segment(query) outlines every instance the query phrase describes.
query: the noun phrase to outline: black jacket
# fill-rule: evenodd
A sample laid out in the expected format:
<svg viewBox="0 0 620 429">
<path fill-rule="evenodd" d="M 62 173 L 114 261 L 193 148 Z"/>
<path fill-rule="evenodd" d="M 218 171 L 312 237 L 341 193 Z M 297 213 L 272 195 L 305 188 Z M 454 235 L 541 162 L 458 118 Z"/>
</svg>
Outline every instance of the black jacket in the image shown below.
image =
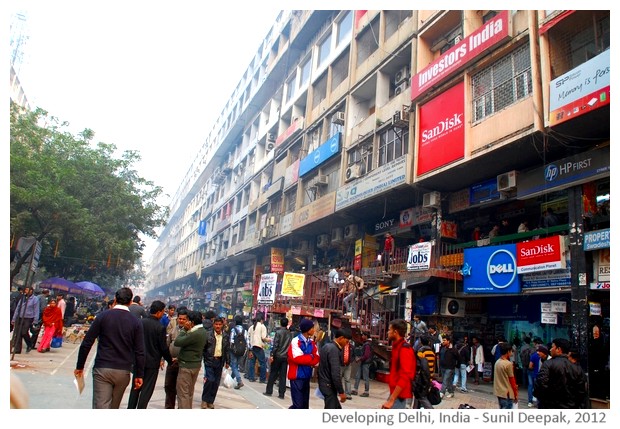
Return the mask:
<svg viewBox="0 0 620 429">
<path fill-rule="evenodd" d="M 159 368 L 162 356 L 170 365 L 172 362 L 172 358 L 166 342 L 166 330 L 159 320 L 151 315 L 148 317 L 142 319 L 143 330 L 144 334 L 145 356 L 145 368 Z"/>
<path fill-rule="evenodd" d="M 439 356 L 440 354 L 439 362 L 440 368 L 445 369 L 453 369 L 459 366 L 460 357 L 458 351 L 455 347 L 445 348 L 447 347 L 441 346 Z"/>
<path fill-rule="evenodd" d="M 206 331 L 207 340 L 203 352 L 203 359 L 206 366 L 215 367 L 217 366 L 216 360 L 214 358 L 216 343 L 215 331 L 212 329 Z M 225 332 L 222 329 L 222 358 L 220 362 L 223 366 L 224 363 L 229 364 L 230 362 L 230 357 L 229 353 L 230 345 L 230 334 Z"/>
<path fill-rule="evenodd" d="M 327 392 L 332 391 L 338 394 L 344 393 L 344 388 L 342 383 L 341 370 L 341 348 L 334 342 L 326 344 L 321 350 L 320 355 L 320 361 L 318 369 L 318 381 L 319 387 L 322 392 Z"/>
<path fill-rule="evenodd" d="M 273 341 L 273 346 L 271 354 L 274 358 L 287 359 L 287 354 L 293 335 L 286 327 L 281 327 L 276 330 Z"/>
<path fill-rule="evenodd" d="M 566 355 L 560 355 L 544 362 L 535 381 L 533 394 L 539 400 L 538 407 L 546 409 L 574 409 L 583 408 L 587 401 L 587 390 L 585 374 L 580 366 L 569 361 Z"/>
</svg>

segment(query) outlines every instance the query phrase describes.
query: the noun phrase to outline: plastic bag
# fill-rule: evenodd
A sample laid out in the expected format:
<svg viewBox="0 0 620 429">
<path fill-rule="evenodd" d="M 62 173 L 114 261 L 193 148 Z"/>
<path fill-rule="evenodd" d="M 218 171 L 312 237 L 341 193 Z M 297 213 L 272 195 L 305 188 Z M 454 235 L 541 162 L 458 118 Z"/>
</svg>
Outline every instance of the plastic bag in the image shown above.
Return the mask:
<svg viewBox="0 0 620 429">
<path fill-rule="evenodd" d="M 223 383 L 226 388 L 233 388 L 235 385 L 235 381 L 232 377 L 230 368 L 226 370 L 226 374 L 224 377 Z"/>
<path fill-rule="evenodd" d="M 320 389 L 321 388 L 317 387 L 314 392 L 315 397 L 317 397 L 319 399 L 323 400 L 325 399 L 324 396 L 320 390 Z"/>
<path fill-rule="evenodd" d="M 63 337 L 53 337 L 50 346 L 53 348 L 57 348 L 62 347 L 62 343 Z"/>
</svg>

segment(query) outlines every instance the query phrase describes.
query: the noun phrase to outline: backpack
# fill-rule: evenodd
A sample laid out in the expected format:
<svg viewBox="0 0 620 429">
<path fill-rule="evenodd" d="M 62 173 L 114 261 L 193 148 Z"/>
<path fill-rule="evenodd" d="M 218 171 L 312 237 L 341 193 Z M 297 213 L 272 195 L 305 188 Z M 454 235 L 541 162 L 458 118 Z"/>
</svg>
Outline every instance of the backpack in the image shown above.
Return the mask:
<svg viewBox="0 0 620 429">
<path fill-rule="evenodd" d="M 427 359 L 425 358 L 420 358 L 416 353 L 416 370 L 412 384 L 412 391 L 415 397 L 421 397 L 428 396 L 428 393 L 431 386 L 431 377 Z"/>
<path fill-rule="evenodd" d="M 238 332 L 235 327 L 236 332 L 231 349 L 233 354 L 238 357 L 240 357 L 244 355 L 247 349 L 247 342 L 245 336 L 245 329 L 243 328 Z"/>
<path fill-rule="evenodd" d="M 533 349 L 529 346 L 527 347 L 522 349 L 520 353 L 520 357 L 523 369 L 527 370 L 529 366 L 531 355 L 533 353 Z"/>
</svg>

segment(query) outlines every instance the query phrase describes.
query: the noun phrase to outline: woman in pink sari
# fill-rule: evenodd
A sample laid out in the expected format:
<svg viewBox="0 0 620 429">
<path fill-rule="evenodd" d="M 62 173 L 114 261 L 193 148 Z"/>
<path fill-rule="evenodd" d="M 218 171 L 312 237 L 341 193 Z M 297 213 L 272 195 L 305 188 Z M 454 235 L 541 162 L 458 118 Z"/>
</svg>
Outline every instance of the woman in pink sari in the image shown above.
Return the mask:
<svg viewBox="0 0 620 429">
<path fill-rule="evenodd" d="M 62 336 L 63 328 L 63 322 L 61 309 L 58 307 L 55 299 L 51 299 L 46 307 L 43 311 L 42 317 L 42 321 L 44 328 L 44 333 L 38 348 L 38 352 L 45 352 L 50 351 L 50 347 L 53 336 Z"/>
</svg>

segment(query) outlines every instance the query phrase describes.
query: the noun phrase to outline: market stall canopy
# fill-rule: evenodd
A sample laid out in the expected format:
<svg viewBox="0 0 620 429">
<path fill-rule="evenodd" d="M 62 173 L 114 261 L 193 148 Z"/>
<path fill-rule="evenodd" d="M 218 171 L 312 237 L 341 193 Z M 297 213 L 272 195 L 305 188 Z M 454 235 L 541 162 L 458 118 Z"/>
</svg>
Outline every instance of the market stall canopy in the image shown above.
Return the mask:
<svg viewBox="0 0 620 429">
<path fill-rule="evenodd" d="M 105 291 L 98 285 L 94 283 L 87 281 L 80 281 L 82 282 L 77 282 L 76 285 L 80 287 L 83 291 L 85 293 L 95 295 L 105 295 Z"/>
<path fill-rule="evenodd" d="M 78 294 L 83 293 L 83 289 L 78 285 L 70 281 L 63 278 L 53 277 L 48 279 L 44 280 L 39 283 L 40 288 L 48 289 L 58 291 L 62 291 L 71 294 Z"/>
</svg>

